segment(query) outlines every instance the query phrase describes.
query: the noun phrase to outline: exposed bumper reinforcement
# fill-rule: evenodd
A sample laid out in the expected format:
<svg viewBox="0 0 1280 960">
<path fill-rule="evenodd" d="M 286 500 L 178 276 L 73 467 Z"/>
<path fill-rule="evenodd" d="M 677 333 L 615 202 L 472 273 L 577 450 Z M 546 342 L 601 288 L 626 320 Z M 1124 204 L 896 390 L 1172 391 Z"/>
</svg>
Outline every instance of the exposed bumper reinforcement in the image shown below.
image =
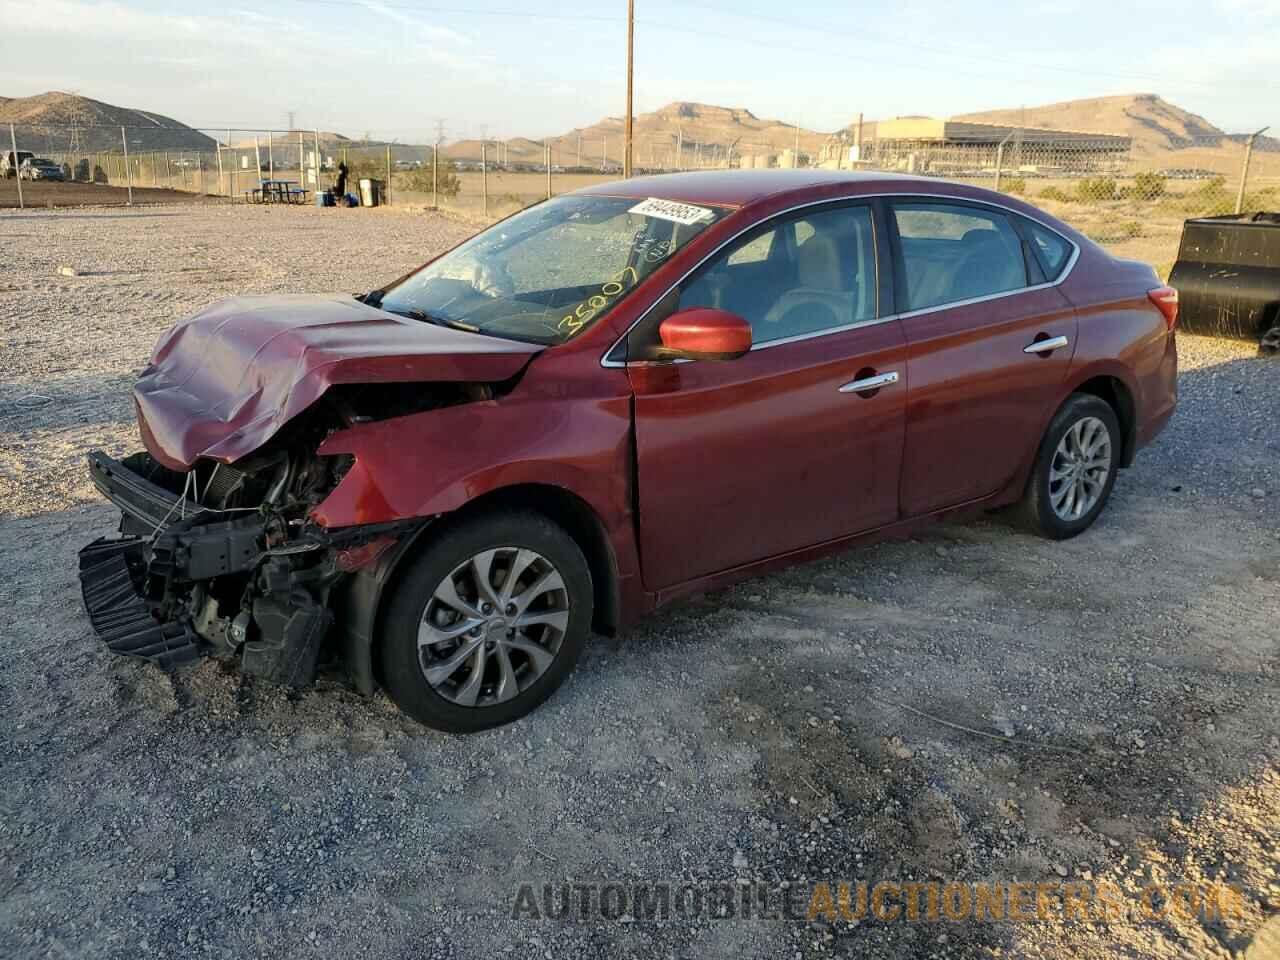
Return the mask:
<svg viewBox="0 0 1280 960">
<path fill-rule="evenodd" d="M 84 603 L 94 630 L 111 651 L 124 655 L 145 659 L 166 668 L 192 661 L 200 655 L 199 639 L 188 626 L 175 622 L 159 622 L 152 616 L 151 607 L 138 591 L 133 571 L 143 568 L 145 544 L 140 538 L 128 537 L 120 539 L 100 538 L 79 551 L 79 572 Z"/>
</svg>

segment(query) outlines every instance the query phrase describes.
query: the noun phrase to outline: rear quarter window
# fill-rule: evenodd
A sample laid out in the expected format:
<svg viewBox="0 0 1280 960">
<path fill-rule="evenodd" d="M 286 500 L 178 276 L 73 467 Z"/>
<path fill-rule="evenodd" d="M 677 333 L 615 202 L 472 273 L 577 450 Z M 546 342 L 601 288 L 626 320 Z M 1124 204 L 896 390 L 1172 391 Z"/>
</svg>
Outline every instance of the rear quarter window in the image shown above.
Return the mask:
<svg viewBox="0 0 1280 960">
<path fill-rule="evenodd" d="M 1071 255 L 1071 245 L 1064 237 L 1034 221 L 1025 220 L 1032 247 L 1049 281 L 1056 280 L 1062 273 Z"/>
</svg>

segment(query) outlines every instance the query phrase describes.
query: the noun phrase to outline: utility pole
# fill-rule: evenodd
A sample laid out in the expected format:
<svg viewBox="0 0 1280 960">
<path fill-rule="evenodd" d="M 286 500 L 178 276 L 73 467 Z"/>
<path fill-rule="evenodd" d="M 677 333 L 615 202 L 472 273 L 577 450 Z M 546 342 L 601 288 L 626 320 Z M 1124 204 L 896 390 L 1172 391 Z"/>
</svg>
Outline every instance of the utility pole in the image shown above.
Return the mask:
<svg viewBox="0 0 1280 960">
<path fill-rule="evenodd" d="M 676 170 L 681 170 L 683 163 L 683 136 L 682 127 L 677 127 L 678 132 L 676 152 Z"/>
<path fill-rule="evenodd" d="M 128 192 L 128 205 L 132 206 L 133 201 L 132 186 L 132 171 L 130 165 L 128 149 L 128 141 L 125 127 L 121 126 L 124 161 Z M 15 149 L 15 161 L 16 159 L 16 146 Z M 12 125 L 11 127 L 11 137 L 12 135 Z"/>
<path fill-rule="evenodd" d="M 316 191 L 321 192 L 323 160 L 318 128 L 313 130 L 315 154 L 316 184 Z M 336 198 L 334 202 L 341 202 L 342 198 Z"/>
<path fill-rule="evenodd" d="M 1242 213 L 1251 158 L 1256 139 L 1270 127 L 1265 127 L 1248 136 L 1242 167 L 1239 187 L 1234 212 L 1238 214 Z"/>
<path fill-rule="evenodd" d="M 576 162 L 575 166 L 578 168 L 582 168 L 582 136 L 580 132 L 577 137 L 577 145 Z"/>
<path fill-rule="evenodd" d="M 626 103 L 625 126 L 625 139 L 623 161 L 623 177 L 628 178 L 632 177 L 633 154 L 633 58 L 634 36 L 634 0 L 628 0 Z"/>
<path fill-rule="evenodd" d="M 800 128 L 798 123 L 795 128 L 794 155 L 794 166 L 799 169 L 800 163 L 800 152 L 799 148 Z"/>
<path fill-rule="evenodd" d="M 996 169 L 993 189 L 998 192 L 1001 186 L 1002 172 L 1004 154 L 1005 146 L 1014 135 L 1014 131 L 1011 130 L 997 146 L 995 162 Z"/>
<path fill-rule="evenodd" d="M 13 153 L 12 155 L 15 167 L 17 163 L 18 152 L 16 142 L 16 137 L 14 124 L 10 123 L 11 146 Z M 19 208 L 24 210 L 24 202 L 22 192 L 21 177 L 17 175 L 15 170 L 15 182 L 17 189 Z"/>
</svg>

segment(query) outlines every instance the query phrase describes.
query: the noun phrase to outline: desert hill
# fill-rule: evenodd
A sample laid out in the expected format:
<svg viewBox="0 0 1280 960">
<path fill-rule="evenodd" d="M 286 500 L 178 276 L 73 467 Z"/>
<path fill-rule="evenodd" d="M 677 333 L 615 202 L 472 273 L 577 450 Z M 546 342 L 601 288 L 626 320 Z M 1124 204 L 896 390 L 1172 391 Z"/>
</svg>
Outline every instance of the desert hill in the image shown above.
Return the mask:
<svg viewBox="0 0 1280 960">
<path fill-rule="evenodd" d="M 731 146 L 734 156 L 773 153 L 796 146 L 796 127 L 782 121 L 761 119 L 748 110 L 678 100 L 650 113 L 637 114 L 634 118 L 634 163 L 640 169 L 674 163 L 678 151 L 686 167 L 697 165 L 699 156 L 708 166 L 726 157 Z M 576 128 L 551 138 L 555 165 L 576 166 L 579 161 L 578 145 L 581 141 L 581 165 L 620 167 L 622 162 L 624 123 L 623 117 L 607 117 L 593 124 Z M 542 142 L 515 138 L 506 148 L 510 163 L 543 163 Z M 467 140 L 448 145 L 443 152 L 449 159 L 475 161 L 479 159 L 479 141 Z M 801 128 L 799 139 L 801 153 L 816 155 L 827 138 L 827 134 Z"/>
<path fill-rule="evenodd" d="M 18 148 L 43 153 L 67 151 L 78 138 L 79 149 L 86 152 L 121 150 L 121 127 L 126 127 L 130 151 L 177 150 L 214 150 L 214 139 L 171 118 L 155 113 L 116 106 L 82 96 L 60 92 L 48 92 L 25 98 L 0 98 L 0 123 L 17 125 Z"/>
<path fill-rule="evenodd" d="M 1244 135 L 1226 133 L 1203 117 L 1179 107 L 1154 94 L 1140 93 L 1068 101 L 1032 107 L 985 111 L 960 115 L 953 119 L 960 120 L 1125 135 L 1132 138 L 1134 161 L 1150 160 L 1162 166 L 1201 166 L 1226 172 L 1238 168 Z M 1280 150 L 1280 139 L 1262 137 L 1255 147 L 1260 151 Z"/>
<path fill-rule="evenodd" d="M 1188 146 L 1193 142 L 1208 145 L 1222 140 L 1227 134 L 1204 118 L 1174 105 L 1153 94 L 1133 94 L 1075 100 L 1025 108 L 983 111 L 956 116 L 956 120 L 1030 126 L 1054 129 L 1104 133 L 1130 136 L 1138 147 L 1171 149 Z"/>
<path fill-rule="evenodd" d="M 271 136 L 275 145 L 297 144 L 300 134 L 303 139 L 304 145 L 309 149 L 313 147 L 317 132 L 313 130 L 274 131 Z M 353 145 L 351 138 L 336 132 L 320 130 L 318 134 L 322 150 L 329 151 L 333 149 Z M 241 149 L 252 149 L 255 144 L 255 134 L 232 130 L 229 143 L 225 135 L 221 139 L 232 148 Z M 265 131 L 256 135 L 260 147 L 265 149 L 268 139 L 268 135 Z M 370 146 L 381 146 L 383 141 L 369 141 Z"/>
</svg>

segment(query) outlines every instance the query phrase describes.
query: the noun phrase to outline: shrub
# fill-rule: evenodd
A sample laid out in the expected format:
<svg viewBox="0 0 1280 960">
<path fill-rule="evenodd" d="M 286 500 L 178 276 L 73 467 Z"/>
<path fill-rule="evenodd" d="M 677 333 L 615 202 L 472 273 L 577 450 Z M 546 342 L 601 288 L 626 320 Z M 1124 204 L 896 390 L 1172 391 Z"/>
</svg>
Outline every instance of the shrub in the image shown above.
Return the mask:
<svg viewBox="0 0 1280 960">
<path fill-rule="evenodd" d="M 1165 195 L 1167 182 L 1164 175 L 1153 172 L 1140 172 L 1135 175 L 1133 184 L 1127 194 L 1135 199 L 1146 200 L 1153 200 Z"/>
<path fill-rule="evenodd" d="M 350 156 L 344 159 L 349 171 L 349 180 L 355 181 L 361 178 L 386 179 L 386 166 L 385 157 L 373 155 L 363 155 L 361 156 Z"/>
<path fill-rule="evenodd" d="M 1011 178 L 1003 180 L 1001 186 L 1005 193 L 1017 195 L 1025 195 L 1027 191 L 1027 184 L 1025 178 Z"/>
<path fill-rule="evenodd" d="M 1198 187 L 1180 196 L 1178 205 L 1182 212 L 1190 216 L 1204 216 L 1231 212 L 1234 208 L 1235 195 L 1227 188 L 1225 178 L 1221 176 L 1216 176 L 1201 183 Z"/>
<path fill-rule="evenodd" d="M 1145 230 L 1143 224 L 1135 220 L 1117 223 L 1109 222 L 1085 231 L 1090 238 L 1100 243 L 1116 243 L 1144 236 Z"/>
<path fill-rule="evenodd" d="M 436 185 L 439 195 L 450 199 L 457 196 L 461 188 L 461 182 L 454 170 L 453 164 L 443 160 L 439 165 L 437 174 Z M 411 171 L 405 177 L 405 184 L 410 191 L 431 194 L 433 187 L 432 168 L 429 164 Z"/>
<path fill-rule="evenodd" d="M 1062 202 L 1072 202 L 1075 198 L 1056 186 L 1051 185 L 1040 192 L 1039 196 L 1042 200 L 1046 200 Z"/>
<path fill-rule="evenodd" d="M 1106 177 L 1087 178 L 1080 181 L 1076 188 L 1077 198 L 1084 202 L 1096 202 L 1116 199 L 1117 194 L 1116 183 L 1114 179 Z"/>
</svg>

